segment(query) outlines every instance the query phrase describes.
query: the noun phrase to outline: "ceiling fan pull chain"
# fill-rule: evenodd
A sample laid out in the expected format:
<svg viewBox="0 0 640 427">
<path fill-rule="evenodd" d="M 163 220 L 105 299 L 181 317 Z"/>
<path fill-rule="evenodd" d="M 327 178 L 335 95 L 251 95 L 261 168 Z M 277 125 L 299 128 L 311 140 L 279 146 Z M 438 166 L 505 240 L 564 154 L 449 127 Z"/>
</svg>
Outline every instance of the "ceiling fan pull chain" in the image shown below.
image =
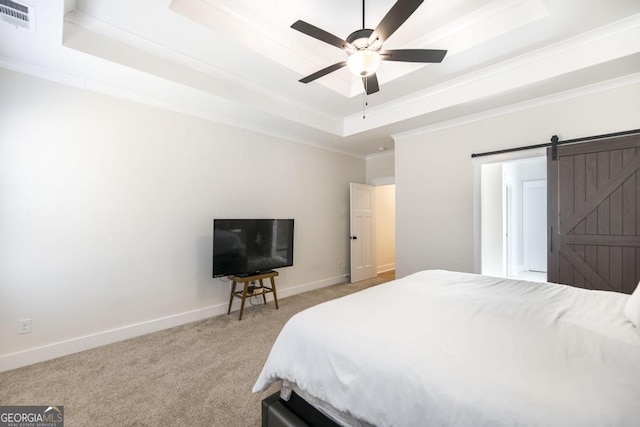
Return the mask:
<svg viewBox="0 0 640 427">
<path fill-rule="evenodd" d="M 364 85 L 365 89 L 363 95 L 363 119 L 367 118 L 366 117 L 365 114 L 366 108 L 368 105 L 367 99 L 368 89 L 368 79 L 365 77 L 363 77 Z"/>
<path fill-rule="evenodd" d="M 365 114 L 366 106 L 366 93 L 364 93 L 363 96 L 363 117 L 361 118 L 365 119 L 366 118 Z"/>
</svg>

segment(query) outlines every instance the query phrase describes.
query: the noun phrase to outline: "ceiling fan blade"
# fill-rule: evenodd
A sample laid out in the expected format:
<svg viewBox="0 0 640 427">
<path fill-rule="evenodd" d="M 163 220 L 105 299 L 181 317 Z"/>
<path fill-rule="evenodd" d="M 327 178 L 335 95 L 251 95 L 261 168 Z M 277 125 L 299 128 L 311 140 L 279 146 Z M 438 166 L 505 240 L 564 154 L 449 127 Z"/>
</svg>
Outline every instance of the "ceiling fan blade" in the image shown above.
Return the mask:
<svg viewBox="0 0 640 427">
<path fill-rule="evenodd" d="M 369 43 L 371 43 L 378 38 L 382 43 L 386 40 L 408 19 L 423 2 L 425 0 L 398 0 L 384 17 L 369 38 Z"/>
<path fill-rule="evenodd" d="M 375 93 L 379 91 L 379 86 L 376 74 L 375 73 L 367 77 L 362 77 L 363 84 L 367 94 L 369 95 Z"/>
<path fill-rule="evenodd" d="M 349 43 L 330 33 L 315 26 L 305 22 L 301 20 L 298 20 L 291 25 L 291 29 L 292 28 L 305 34 L 316 39 L 337 47 L 344 50 L 349 49 L 354 49 L 354 47 Z"/>
<path fill-rule="evenodd" d="M 299 82 L 308 83 L 330 73 L 339 69 L 347 65 L 346 61 L 341 62 L 337 63 L 316 72 L 299 80 Z"/>
<path fill-rule="evenodd" d="M 398 50 L 388 50 L 380 52 L 380 56 L 382 60 L 391 61 L 409 62 L 432 63 L 440 63 L 444 58 L 448 50 L 418 49 L 400 49 Z"/>
</svg>

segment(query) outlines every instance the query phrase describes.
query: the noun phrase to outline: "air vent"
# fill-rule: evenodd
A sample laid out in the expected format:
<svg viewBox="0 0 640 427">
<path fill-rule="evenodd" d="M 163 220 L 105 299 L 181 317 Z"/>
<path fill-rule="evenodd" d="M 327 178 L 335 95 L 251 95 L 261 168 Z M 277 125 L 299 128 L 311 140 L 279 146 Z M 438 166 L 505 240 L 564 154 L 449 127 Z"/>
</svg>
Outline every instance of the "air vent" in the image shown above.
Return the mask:
<svg viewBox="0 0 640 427">
<path fill-rule="evenodd" d="M 34 7 L 9 0 L 0 0 L 0 19 L 5 22 L 19 28 L 30 30 L 34 30 Z"/>
</svg>

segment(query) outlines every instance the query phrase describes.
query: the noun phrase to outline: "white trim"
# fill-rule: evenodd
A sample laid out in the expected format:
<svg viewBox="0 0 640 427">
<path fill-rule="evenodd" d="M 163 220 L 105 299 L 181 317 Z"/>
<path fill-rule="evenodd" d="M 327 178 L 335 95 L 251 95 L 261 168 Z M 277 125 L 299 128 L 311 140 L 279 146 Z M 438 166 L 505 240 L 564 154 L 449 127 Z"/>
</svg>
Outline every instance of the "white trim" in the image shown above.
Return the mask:
<svg viewBox="0 0 640 427">
<path fill-rule="evenodd" d="M 394 185 L 395 183 L 395 176 L 388 176 L 384 177 L 379 177 L 373 178 L 366 184 L 376 186 L 390 185 Z"/>
<path fill-rule="evenodd" d="M 366 155 L 366 160 L 375 158 L 384 157 L 392 155 L 394 155 L 394 150 L 392 149 L 386 149 L 384 150 Z"/>
<path fill-rule="evenodd" d="M 473 261 L 473 272 L 477 274 L 481 274 L 482 268 L 482 242 L 481 238 L 482 234 L 482 200 L 481 196 L 482 188 L 482 163 L 473 163 L 473 178 L 474 182 L 473 187 L 473 246 L 474 247 L 473 252 L 474 256 Z"/>
<path fill-rule="evenodd" d="M 246 121 L 208 112 L 204 112 L 198 109 L 187 107 L 170 101 L 164 100 L 121 87 L 87 79 L 63 72 L 19 61 L 0 55 L 0 67 L 12 71 L 54 82 L 117 98 L 123 100 L 178 113 L 220 124 L 264 135 L 282 139 L 295 143 L 360 159 L 365 159 L 365 155 L 361 155 L 331 147 L 322 144 L 293 137 L 285 134 L 267 130 L 255 125 L 248 125 Z"/>
<path fill-rule="evenodd" d="M 356 134 L 406 119 L 438 109 L 450 107 L 455 96 L 466 101 L 473 101 L 469 94 L 475 94 L 481 98 L 502 93 L 547 79 L 618 58 L 637 53 L 636 43 L 640 22 L 640 14 L 635 14 L 621 20 L 575 36 L 504 61 L 403 97 L 393 102 L 369 109 L 367 115 L 371 119 L 367 122 L 358 119 L 359 115 L 355 113 L 345 118 L 345 136 Z M 589 59 L 589 63 L 578 64 L 575 59 L 577 54 L 589 50 L 602 53 L 607 58 L 599 58 L 595 56 L 580 56 Z M 533 69 L 541 70 L 534 76 L 530 75 Z M 522 70 L 528 70 L 528 79 Z M 508 87 L 505 82 L 513 80 Z M 414 135 L 413 131 L 409 131 L 409 135 Z"/>
<path fill-rule="evenodd" d="M 385 273 L 386 272 L 395 270 L 395 263 L 389 263 L 391 264 L 386 264 L 381 266 L 377 266 L 377 274 Z"/>
<path fill-rule="evenodd" d="M 347 284 L 349 282 L 347 274 L 343 274 L 335 277 L 321 280 L 287 288 L 282 290 L 278 290 L 278 296 L 284 298 L 298 294 L 327 287 L 330 286 L 343 283 Z"/>
<path fill-rule="evenodd" d="M 553 94 L 501 107 L 475 114 L 465 116 L 451 120 L 391 135 L 395 142 L 405 139 L 430 133 L 454 127 L 494 118 L 537 107 L 589 95 L 630 85 L 640 83 L 640 72 L 629 75 Z"/>
<path fill-rule="evenodd" d="M 96 333 L 0 356 L 0 372 L 7 371 L 98 347 L 163 330 L 220 315 L 226 314 L 228 306 L 226 302 L 215 305 L 129 325 Z M 346 274 L 334 277 L 287 288 L 278 291 L 279 300 L 298 294 L 342 283 L 346 284 L 348 280 Z M 237 316 L 237 307 L 232 306 L 231 316 Z"/>
</svg>

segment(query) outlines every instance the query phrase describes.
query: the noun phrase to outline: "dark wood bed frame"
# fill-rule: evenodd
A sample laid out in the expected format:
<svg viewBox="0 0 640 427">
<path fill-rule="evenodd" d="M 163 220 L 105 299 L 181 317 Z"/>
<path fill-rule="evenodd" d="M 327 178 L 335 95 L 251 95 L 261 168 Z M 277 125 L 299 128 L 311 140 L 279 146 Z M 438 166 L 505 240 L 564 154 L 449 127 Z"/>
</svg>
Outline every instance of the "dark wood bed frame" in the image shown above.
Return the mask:
<svg viewBox="0 0 640 427">
<path fill-rule="evenodd" d="M 280 391 L 279 391 L 262 400 L 262 427 L 336 427 L 340 426 L 327 417 L 299 396 L 293 392 L 288 402 L 280 398 Z"/>
</svg>

